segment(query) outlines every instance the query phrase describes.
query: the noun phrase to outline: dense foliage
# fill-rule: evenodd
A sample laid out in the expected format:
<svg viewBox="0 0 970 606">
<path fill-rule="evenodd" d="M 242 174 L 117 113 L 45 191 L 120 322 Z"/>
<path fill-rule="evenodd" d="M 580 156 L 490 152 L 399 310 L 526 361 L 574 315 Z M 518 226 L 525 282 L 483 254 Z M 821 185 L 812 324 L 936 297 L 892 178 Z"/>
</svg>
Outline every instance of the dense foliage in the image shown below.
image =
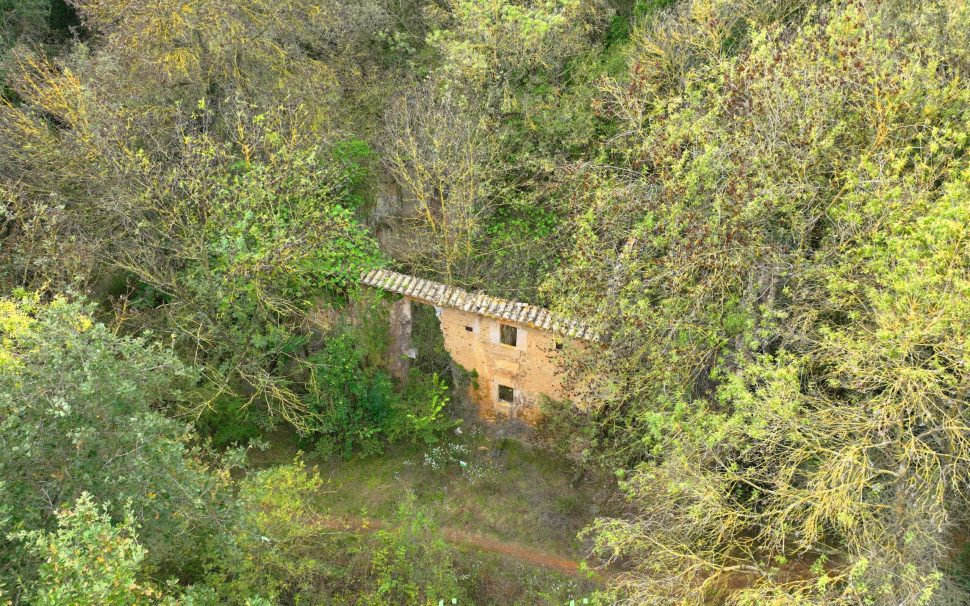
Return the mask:
<svg viewBox="0 0 970 606">
<path fill-rule="evenodd" d="M 199 442 L 191 428 L 164 416 L 158 409 L 165 402 L 182 398 L 197 376 L 169 350 L 150 344 L 146 339 L 118 336 L 92 318 L 93 309 L 59 298 L 46 304 L 27 296 L 0 303 L 0 395 L 0 441 L 8 447 L 0 463 L 4 481 L 0 495 L 0 522 L 5 535 L 0 563 L 0 589 L 15 599 L 41 604 L 254 604 L 300 601 L 355 604 L 381 604 L 384 595 L 458 595 L 459 591 L 446 562 L 449 555 L 429 516 L 412 505 L 402 510 L 388 529 L 371 540 L 327 528 L 325 513 L 314 508 L 323 480 L 300 461 L 253 475 L 234 487 L 229 471 L 241 463 L 238 451 L 216 454 Z M 417 436 L 430 436 L 412 417 L 421 410 L 417 406 L 406 421 L 416 425 Z"/>
<path fill-rule="evenodd" d="M 400 393 L 395 391 L 391 376 L 385 370 L 367 366 L 360 342 L 352 333 L 342 333 L 327 341 L 321 350 L 309 358 L 312 367 L 305 400 L 314 420 L 311 428 L 318 441 L 317 446 L 326 452 L 336 452 L 347 458 L 353 453 L 372 454 L 381 452 L 387 441 L 408 438 L 429 444 L 436 441 L 438 435 L 455 424 L 443 412 L 449 400 L 447 384 L 435 374 L 427 375 L 415 370 L 410 373 Z"/>
<path fill-rule="evenodd" d="M 760 8 L 730 27 L 697 31 L 696 11 L 718 11 L 716 4 L 694 2 L 643 28 L 628 80 L 606 86 L 627 133 L 617 150 L 634 172 L 594 164 L 578 166 L 567 182 L 584 184 L 573 197 L 572 249 L 550 288 L 565 309 L 588 310 L 611 336 L 605 355 L 576 370 L 591 377 L 601 456 L 633 473 L 622 483 L 638 513 L 629 519 L 600 521 L 592 531 L 600 550 L 639 562 L 618 584 L 635 603 L 704 603 L 718 595 L 738 604 L 958 603 L 963 595 L 946 575 L 951 555 L 947 540 L 965 521 L 970 436 L 966 406 L 970 269 L 967 140 L 970 103 L 959 54 L 936 42 L 947 31 L 916 6 L 850 4 L 781 13 Z M 683 58 L 678 34 L 700 38 L 711 52 Z M 968 15 L 964 8 L 942 4 L 946 27 Z"/>
<path fill-rule="evenodd" d="M 253 595 L 265 596 L 275 603 L 355 605 L 365 606 L 398 603 L 426 603 L 461 595 L 451 560 L 455 557 L 431 519 L 410 500 L 404 502 L 390 526 L 371 537 L 355 537 L 335 530 L 321 513 L 318 502 L 322 481 L 317 472 L 298 460 L 291 465 L 277 467 L 251 476 L 239 488 L 244 511 L 236 530 L 237 548 L 225 553 L 220 571 L 208 580 L 220 590 L 220 599 L 243 605 Z"/>
<path fill-rule="evenodd" d="M 142 584 L 138 577 L 146 555 L 144 547 L 138 543 L 133 516 L 128 511 L 121 525 L 115 526 L 106 512 L 99 512 L 88 493 L 83 493 L 72 508 L 58 513 L 58 529 L 54 532 L 33 531 L 15 536 L 27 543 L 30 551 L 46 561 L 39 568 L 37 585 L 28 599 L 32 603 L 45 606 L 76 604 L 80 606 L 105 606 L 158 603 L 163 594 L 157 588 Z"/>
<path fill-rule="evenodd" d="M 586 471 L 615 474 L 625 510 L 596 520 L 585 532 L 594 554 L 611 567 L 601 601 L 634 604 L 949 605 L 968 601 L 967 573 L 957 570 L 970 513 L 970 373 L 970 8 L 964 0 L 205 0 L 0 0 L 0 528 L 0 596 L 19 604 L 404 604 L 471 596 L 433 515 L 408 498 L 389 525 L 368 536 L 337 531 L 327 517 L 327 485 L 303 460 L 258 471 L 243 470 L 245 446 L 267 448 L 281 426 L 316 457 L 381 456 L 393 442 L 431 445 L 456 424 L 451 404 L 463 399 L 431 309 L 413 314 L 416 361 L 390 365 L 388 303 L 357 292 L 359 273 L 380 265 L 553 307 L 598 327 L 603 344 L 569 354 L 563 371 L 585 402 L 547 402 L 536 440 Z"/>
<path fill-rule="evenodd" d="M 150 344 L 145 339 L 117 336 L 106 326 L 92 319 L 93 310 L 59 298 L 46 305 L 30 297 L 0 302 L 0 440 L 5 445 L 0 464 L 4 485 L 0 494 L 6 533 L 53 528 L 60 508 L 89 492 L 120 516 L 126 508 L 140 526 L 142 543 L 148 552 L 143 565 L 164 579 L 173 574 L 190 580 L 200 574 L 208 551 L 218 548 L 222 531 L 234 514 L 229 485 L 229 469 L 238 462 L 238 457 L 219 458 L 193 442 L 190 428 L 161 414 L 157 408 L 166 402 L 179 399 L 196 377 L 172 352 Z M 33 558 L 11 545 L 2 552 L 0 583 L 12 590 L 32 577 Z"/>
</svg>

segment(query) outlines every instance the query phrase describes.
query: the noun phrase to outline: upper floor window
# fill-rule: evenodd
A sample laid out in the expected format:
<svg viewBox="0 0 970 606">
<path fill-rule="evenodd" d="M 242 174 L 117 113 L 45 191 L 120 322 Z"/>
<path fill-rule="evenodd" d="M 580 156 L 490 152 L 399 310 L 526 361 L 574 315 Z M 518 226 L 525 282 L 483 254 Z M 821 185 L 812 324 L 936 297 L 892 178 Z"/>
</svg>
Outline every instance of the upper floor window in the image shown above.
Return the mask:
<svg viewBox="0 0 970 606">
<path fill-rule="evenodd" d="M 500 327 L 500 342 L 505 345 L 516 346 L 517 342 L 517 328 L 513 326 L 502 324 Z"/>
</svg>

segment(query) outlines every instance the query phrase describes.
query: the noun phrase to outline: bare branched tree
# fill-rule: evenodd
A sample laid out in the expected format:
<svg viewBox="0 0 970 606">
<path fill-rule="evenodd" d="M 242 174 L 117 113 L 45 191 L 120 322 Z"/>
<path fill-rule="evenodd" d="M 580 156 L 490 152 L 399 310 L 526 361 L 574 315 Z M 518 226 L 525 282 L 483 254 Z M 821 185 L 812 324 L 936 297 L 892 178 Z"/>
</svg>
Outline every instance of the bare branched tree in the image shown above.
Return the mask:
<svg viewBox="0 0 970 606">
<path fill-rule="evenodd" d="M 393 254 L 417 271 L 441 277 L 450 283 L 468 282 L 475 274 L 482 257 L 476 245 L 484 218 L 495 208 L 496 199 L 498 138 L 494 126 L 467 101 L 453 92 L 427 84 L 397 99 L 391 106 L 386 117 L 385 165 L 405 193 L 398 219 L 403 229 L 396 230 L 391 243 Z"/>
</svg>

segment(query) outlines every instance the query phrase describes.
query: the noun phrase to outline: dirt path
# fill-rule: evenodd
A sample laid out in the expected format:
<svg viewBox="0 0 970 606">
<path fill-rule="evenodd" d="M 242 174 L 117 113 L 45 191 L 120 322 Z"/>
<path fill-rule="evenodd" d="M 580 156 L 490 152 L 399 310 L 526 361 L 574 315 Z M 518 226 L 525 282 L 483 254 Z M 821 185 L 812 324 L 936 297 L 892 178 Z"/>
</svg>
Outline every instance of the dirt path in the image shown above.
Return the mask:
<svg viewBox="0 0 970 606">
<path fill-rule="evenodd" d="M 563 573 L 575 575 L 579 573 L 580 562 L 517 544 L 501 541 L 495 538 L 452 528 L 442 528 L 445 540 L 454 545 L 475 549 L 480 551 L 502 555 L 536 566 Z M 343 517 L 341 518 L 317 518 L 316 523 L 328 529 L 352 532 L 373 532 L 388 527 L 383 521 L 353 517 Z"/>
</svg>

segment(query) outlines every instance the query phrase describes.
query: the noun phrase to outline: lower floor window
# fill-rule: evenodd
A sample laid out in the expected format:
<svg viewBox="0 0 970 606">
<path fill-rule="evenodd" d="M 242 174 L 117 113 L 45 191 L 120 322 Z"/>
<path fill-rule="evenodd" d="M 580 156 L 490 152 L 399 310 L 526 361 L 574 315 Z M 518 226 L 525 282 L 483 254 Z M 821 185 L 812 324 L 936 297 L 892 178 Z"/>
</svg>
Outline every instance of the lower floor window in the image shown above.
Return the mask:
<svg viewBox="0 0 970 606">
<path fill-rule="evenodd" d="M 499 385 L 498 390 L 498 397 L 500 401 L 507 402 L 513 402 L 514 398 L 514 392 L 515 390 L 511 387 L 503 385 Z"/>
</svg>

